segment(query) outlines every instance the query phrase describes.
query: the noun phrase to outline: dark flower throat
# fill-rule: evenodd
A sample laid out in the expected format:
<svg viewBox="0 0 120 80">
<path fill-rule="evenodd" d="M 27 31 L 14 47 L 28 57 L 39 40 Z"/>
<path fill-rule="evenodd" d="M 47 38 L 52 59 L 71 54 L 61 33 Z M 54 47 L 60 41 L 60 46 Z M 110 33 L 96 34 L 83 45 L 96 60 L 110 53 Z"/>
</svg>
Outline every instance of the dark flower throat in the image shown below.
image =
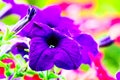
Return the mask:
<svg viewBox="0 0 120 80">
<path fill-rule="evenodd" d="M 57 37 L 58 36 L 53 34 L 51 35 L 48 37 L 47 37 L 46 41 L 49 47 L 50 48 L 54 48 L 58 46 L 60 39 Z"/>
</svg>

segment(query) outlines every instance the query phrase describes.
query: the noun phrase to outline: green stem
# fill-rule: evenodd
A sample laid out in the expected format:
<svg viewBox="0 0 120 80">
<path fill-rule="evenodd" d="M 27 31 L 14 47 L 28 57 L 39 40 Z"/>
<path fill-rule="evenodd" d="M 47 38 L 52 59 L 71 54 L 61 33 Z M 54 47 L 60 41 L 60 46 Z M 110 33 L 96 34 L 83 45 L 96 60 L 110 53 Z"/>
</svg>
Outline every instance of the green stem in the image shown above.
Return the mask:
<svg viewBox="0 0 120 80">
<path fill-rule="evenodd" d="M 44 76 L 44 80 L 49 80 L 48 77 L 48 71 L 44 71 L 46 72 L 43 72 Z"/>
</svg>

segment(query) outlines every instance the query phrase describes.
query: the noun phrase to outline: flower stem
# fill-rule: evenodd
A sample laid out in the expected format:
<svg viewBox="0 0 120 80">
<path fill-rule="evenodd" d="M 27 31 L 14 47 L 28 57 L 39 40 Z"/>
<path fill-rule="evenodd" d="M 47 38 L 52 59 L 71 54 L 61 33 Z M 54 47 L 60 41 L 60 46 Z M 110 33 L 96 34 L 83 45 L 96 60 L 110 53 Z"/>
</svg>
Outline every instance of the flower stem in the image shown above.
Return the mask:
<svg viewBox="0 0 120 80">
<path fill-rule="evenodd" d="M 44 76 L 44 80 L 49 80 L 48 77 L 48 70 L 43 72 Z"/>
</svg>

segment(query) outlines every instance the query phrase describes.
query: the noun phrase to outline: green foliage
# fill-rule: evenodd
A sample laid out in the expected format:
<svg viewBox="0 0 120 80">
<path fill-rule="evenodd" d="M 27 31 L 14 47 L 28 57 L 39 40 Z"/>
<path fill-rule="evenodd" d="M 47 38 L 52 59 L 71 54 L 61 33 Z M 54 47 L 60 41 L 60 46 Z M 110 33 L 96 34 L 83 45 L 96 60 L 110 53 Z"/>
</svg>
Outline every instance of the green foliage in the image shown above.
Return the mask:
<svg viewBox="0 0 120 80">
<path fill-rule="evenodd" d="M 37 6 L 41 8 L 45 7 L 46 3 L 48 0 L 27 0 L 28 2 L 28 4 Z"/>
<path fill-rule="evenodd" d="M 6 66 L 1 60 L 0 63 L 0 67 L 6 67 Z"/>
<path fill-rule="evenodd" d="M 23 72 L 17 72 L 14 74 L 14 78 L 23 77 L 24 76 Z"/>
<path fill-rule="evenodd" d="M 7 41 L 12 39 L 15 38 L 14 32 L 11 32 L 7 27 L 6 33 L 4 35 L 3 39 Z"/>
<path fill-rule="evenodd" d="M 52 79 L 51 80 L 58 78 L 58 75 L 52 72 L 49 72 L 48 76 L 48 80 Z"/>
<path fill-rule="evenodd" d="M 0 10 L 6 5 L 1 1 L 3 0 L 0 0 Z"/>
<path fill-rule="evenodd" d="M 15 55 L 14 59 L 16 62 L 16 66 L 14 72 L 14 78 L 16 78 L 24 76 L 25 72 L 27 68 L 25 60 L 24 60 L 20 54 L 16 55 Z"/>
<path fill-rule="evenodd" d="M 1 31 L 0 33 L 0 43 L 2 41 L 3 37 L 3 35 Z"/>
<path fill-rule="evenodd" d="M 7 16 L 1 20 L 0 21 L 8 25 L 13 25 L 18 22 L 19 18 L 19 17 L 13 14 L 8 16 Z"/>
<path fill-rule="evenodd" d="M 97 8 L 96 13 L 101 15 L 106 14 L 116 14 L 114 13 L 120 12 L 120 6 L 119 8 L 120 3 L 119 0 L 113 0 L 115 1 L 109 0 L 103 0 L 105 1 L 101 0 L 98 0 L 97 4 Z"/>
<path fill-rule="evenodd" d="M 116 75 L 116 73 L 120 68 L 120 48 L 118 47 L 114 44 L 110 46 L 105 48 L 104 51 L 105 57 L 104 55 L 103 63 L 105 64 L 106 68 L 106 70 L 107 68 L 109 72 L 110 70 L 110 73 L 114 75 L 115 73 Z"/>
<path fill-rule="evenodd" d="M 40 78 L 44 78 L 44 74 L 41 72 L 39 72 L 39 74 Z"/>
<path fill-rule="evenodd" d="M 10 58 L 13 59 L 13 54 L 12 53 L 8 53 L 6 54 L 2 54 L 4 55 L 0 56 L 0 60 L 2 60 L 6 58 Z"/>
<path fill-rule="evenodd" d="M 80 68 L 81 70 L 88 71 L 90 68 L 91 67 L 87 64 L 81 64 Z"/>
<path fill-rule="evenodd" d="M 3 33 L 5 34 L 0 34 L 0 46 L 7 44 L 10 44 L 10 40 L 14 38 L 16 38 L 16 34 L 15 36 L 13 31 L 12 33 L 11 30 L 7 28 L 7 25 L 6 27 L 6 32 Z"/>
<path fill-rule="evenodd" d="M 13 73 L 13 72 L 10 68 L 10 64 L 7 64 L 7 66 L 3 68 L 5 68 L 5 73 L 7 77 L 11 76 Z"/>
<path fill-rule="evenodd" d="M 32 70 L 27 70 L 26 69 L 25 74 L 32 75 L 36 74 L 36 72 Z"/>
</svg>

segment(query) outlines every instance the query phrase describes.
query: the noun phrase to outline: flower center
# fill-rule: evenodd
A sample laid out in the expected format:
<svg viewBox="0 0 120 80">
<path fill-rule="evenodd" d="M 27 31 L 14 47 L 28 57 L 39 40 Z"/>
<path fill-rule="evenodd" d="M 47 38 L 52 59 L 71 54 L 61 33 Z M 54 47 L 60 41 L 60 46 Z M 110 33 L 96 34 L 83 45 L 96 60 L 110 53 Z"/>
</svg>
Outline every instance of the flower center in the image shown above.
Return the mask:
<svg viewBox="0 0 120 80">
<path fill-rule="evenodd" d="M 60 38 L 59 38 L 55 35 L 53 34 L 49 36 L 46 40 L 47 44 L 48 44 L 49 48 L 54 48 L 59 44 Z"/>
</svg>

